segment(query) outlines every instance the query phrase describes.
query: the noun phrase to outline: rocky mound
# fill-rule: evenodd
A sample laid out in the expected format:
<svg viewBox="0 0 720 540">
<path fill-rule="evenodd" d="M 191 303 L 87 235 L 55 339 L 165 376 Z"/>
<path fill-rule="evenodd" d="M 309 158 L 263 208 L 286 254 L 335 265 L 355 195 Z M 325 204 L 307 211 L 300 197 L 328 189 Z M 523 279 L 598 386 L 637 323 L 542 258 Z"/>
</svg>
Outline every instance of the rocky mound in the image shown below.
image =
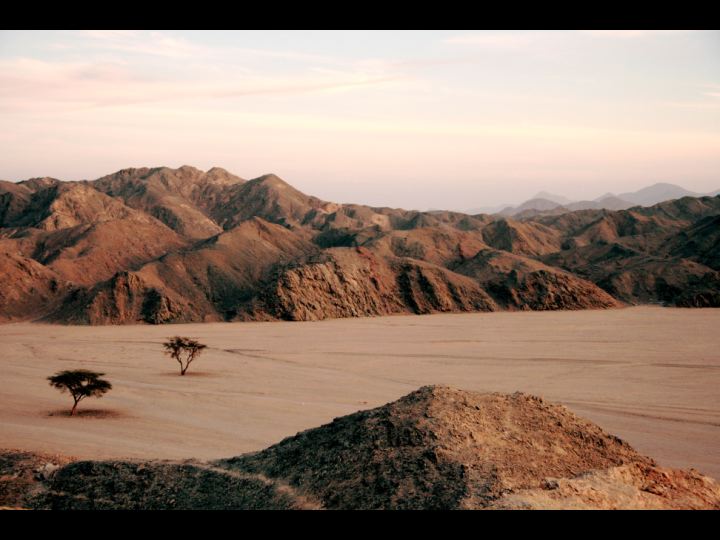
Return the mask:
<svg viewBox="0 0 720 540">
<path fill-rule="evenodd" d="M 0 453 L 0 509 L 20 509 L 32 507 L 32 501 L 35 497 L 44 495 L 47 490 L 47 484 L 59 468 L 73 461 L 71 457 L 56 455 L 35 453 L 13 450 L 6 450 Z"/>
<path fill-rule="evenodd" d="M 326 508 L 405 509 L 477 508 L 488 506 L 508 493 L 521 489 L 542 488 L 548 478 L 571 478 L 590 471 L 634 463 L 651 465 L 652 461 L 639 455 L 628 445 L 561 407 L 544 403 L 541 399 L 524 395 L 478 394 L 445 387 L 428 386 L 383 407 L 339 418 L 330 424 L 301 433 L 259 453 L 228 460 L 226 464 L 234 469 L 286 478 L 297 489 L 317 495 Z"/>
<path fill-rule="evenodd" d="M 208 464 L 196 462 L 76 462 L 52 472 L 0 499 L 0 505 L 63 509 L 192 508 L 445 509 L 530 508 L 709 508 L 720 509 L 720 484 L 696 472 L 662 468 L 620 440 L 562 407 L 525 394 L 482 394 L 429 385 L 385 406 L 341 417 L 323 426 L 300 433 L 262 451 Z M 11 474 L 3 470 L 5 483 Z"/>
<path fill-rule="evenodd" d="M 188 460 L 181 462 L 132 462 L 110 461 L 101 462 L 79 461 L 72 462 L 68 457 L 15 451 L 7 451 L 0 454 L 0 509 L 19 509 L 34 508 L 96 510 L 122 509 L 126 510 L 257 509 L 317 509 L 318 505 L 295 492 L 290 486 L 258 475 L 244 474 Z"/>
</svg>

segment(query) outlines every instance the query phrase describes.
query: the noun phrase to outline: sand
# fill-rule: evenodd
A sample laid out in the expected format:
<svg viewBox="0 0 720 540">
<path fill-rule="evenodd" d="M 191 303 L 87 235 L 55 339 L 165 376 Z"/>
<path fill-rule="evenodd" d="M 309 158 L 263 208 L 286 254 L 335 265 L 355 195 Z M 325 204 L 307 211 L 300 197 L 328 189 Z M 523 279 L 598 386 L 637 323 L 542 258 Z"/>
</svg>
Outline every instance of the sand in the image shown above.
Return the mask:
<svg viewBox="0 0 720 540">
<path fill-rule="evenodd" d="M 80 458 L 221 458 L 261 449 L 303 429 L 326 423 L 338 416 L 384 404 L 426 384 L 446 384 L 473 391 L 528 392 L 559 402 L 667 466 L 690 468 L 720 479 L 720 310 L 636 307 L 603 311 L 447 314 L 328 320 L 317 322 L 224 323 L 152 326 L 79 327 L 20 323 L 0 326 L 0 447 L 65 454 Z M 79 417 L 67 417 L 72 399 L 49 386 L 45 378 L 59 369 L 85 368 L 104 372 L 115 388 L 103 398 L 81 401 Z M 162 340 L 175 334 L 195 337 L 210 346 L 182 378 L 176 363 L 162 354 Z"/>
</svg>

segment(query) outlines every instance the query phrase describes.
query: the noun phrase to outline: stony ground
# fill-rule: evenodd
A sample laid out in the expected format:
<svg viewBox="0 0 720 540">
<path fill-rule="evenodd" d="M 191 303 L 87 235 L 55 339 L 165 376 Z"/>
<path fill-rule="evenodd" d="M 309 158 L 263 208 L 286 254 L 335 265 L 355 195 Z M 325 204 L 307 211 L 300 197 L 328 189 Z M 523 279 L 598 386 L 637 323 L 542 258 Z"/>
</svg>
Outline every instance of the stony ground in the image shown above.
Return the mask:
<svg viewBox="0 0 720 540">
<path fill-rule="evenodd" d="M 332 423 L 297 434 L 265 450 L 211 463 L 193 461 L 177 462 L 75 461 L 62 466 L 64 458 L 6 451 L 0 458 L 0 506 L 12 508 L 61 509 L 518 509 L 571 508 L 604 509 L 720 509 L 720 484 L 696 472 L 658 467 L 652 459 L 638 453 L 625 442 L 560 406 L 526 394 L 482 394 L 441 386 L 425 386 L 388 405 L 335 419 Z"/>
</svg>

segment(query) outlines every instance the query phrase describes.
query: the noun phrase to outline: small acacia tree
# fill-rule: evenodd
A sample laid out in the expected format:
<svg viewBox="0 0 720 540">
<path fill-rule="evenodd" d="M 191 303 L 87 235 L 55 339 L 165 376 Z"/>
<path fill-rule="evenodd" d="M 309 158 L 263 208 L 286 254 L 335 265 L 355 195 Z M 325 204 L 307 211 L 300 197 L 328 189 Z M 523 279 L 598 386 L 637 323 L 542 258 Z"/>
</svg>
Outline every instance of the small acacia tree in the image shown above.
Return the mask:
<svg viewBox="0 0 720 540">
<path fill-rule="evenodd" d="M 180 374 L 184 375 L 192 362 L 207 346 L 195 340 L 185 337 L 176 336 L 171 338 L 163 344 L 165 350 L 165 354 L 169 355 L 179 363 L 180 367 Z"/>
<path fill-rule="evenodd" d="M 72 370 L 61 371 L 47 378 L 50 382 L 50 385 L 58 389 L 62 392 L 68 391 L 73 398 L 74 404 L 69 415 L 73 416 L 79 402 L 86 397 L 101 397 L 112 388 L 111 383 L 100 378 L 105 374 L 82 369 Z"/>
</svg>

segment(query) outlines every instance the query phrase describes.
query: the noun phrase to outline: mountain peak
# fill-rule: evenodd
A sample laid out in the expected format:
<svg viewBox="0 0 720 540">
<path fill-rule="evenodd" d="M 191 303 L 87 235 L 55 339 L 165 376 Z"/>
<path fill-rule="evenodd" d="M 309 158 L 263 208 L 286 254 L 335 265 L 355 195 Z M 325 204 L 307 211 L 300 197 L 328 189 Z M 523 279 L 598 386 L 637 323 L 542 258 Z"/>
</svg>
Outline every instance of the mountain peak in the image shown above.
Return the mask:
<svg viewBox="0 0 720 540">
<path fill-rule="evenodd" d="M 273 173 L 269 173 L 261 176 L 255 179 L 254 180 L 258 183 L 280 186 L 289 186 L 289 184 L 277 175 Z"/>
<path fill-rule="evenodd" d="M 61 181 L 55 178 L 49 177 L 40 177 L 32 178 L 18 182 L 18 185 L 22 185 L 27 187 L 33 190 L 41 189 L 49 186 L 60 185 Z"/>
<path fill-rule="evenodd" d="M 193 166 L 189 165 L 183 165 L 177 170 L 183 171 L 197 173 L 202 173 L 202 171 Z"/>
<path fill-rule="evenodd" d="M 664 201 L 681 198 L 687 196 L 697 197 L 701 195 L 674 184 L 660 182 L 634 192 L 618 194 L 619 199 L 627 200 L 632 203 L 644 206 L 650 206 Z"/>
<path fill-rule="evenodd" d="M 679 185 L 666 182 L 658 182 L 639 190 L 639 191 L 657 188 L 672 188 L 685 189 L 680 186 Z"/>
<path fill-rule="evenodd" d="M 546 191 L 541 191 L 535 195 L 531 200 L 538 199 L 542 199 L 551 201 L 560 205 L 564 205 L 573 202 L 572 200 L 560 195 L 553 194 Z"/>
<path fill-rule="evenodd" d="M 207 174 L 213 176 L 236 176 L 231 173 L 225 169 L 221 167 L 214 166 L 207 171 Z"/>
</svg>

